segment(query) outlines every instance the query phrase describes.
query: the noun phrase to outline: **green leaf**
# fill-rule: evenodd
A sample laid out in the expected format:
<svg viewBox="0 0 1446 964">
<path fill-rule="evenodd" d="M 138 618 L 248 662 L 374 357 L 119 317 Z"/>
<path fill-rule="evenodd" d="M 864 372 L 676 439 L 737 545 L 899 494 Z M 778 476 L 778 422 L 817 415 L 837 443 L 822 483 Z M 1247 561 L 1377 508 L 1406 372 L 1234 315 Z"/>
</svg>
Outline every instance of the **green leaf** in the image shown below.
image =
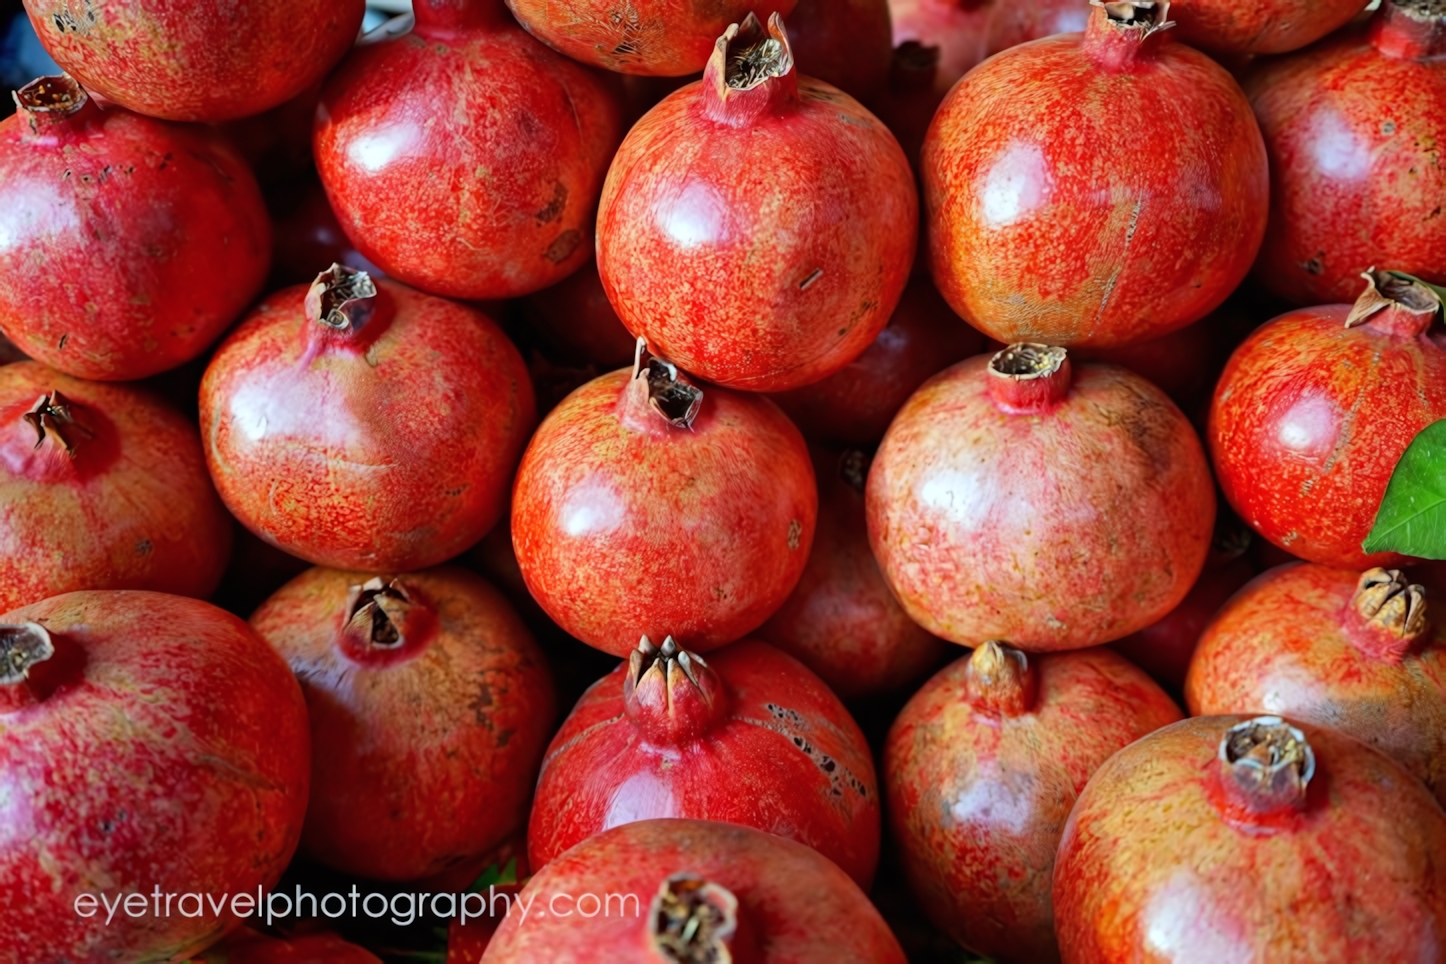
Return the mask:
<svg viewBox="0 0 1446 964">
<path fill-rule="evenodd" d="M 1446 419 L 1425 427 L 1413 440 L 1394 470 L 1371 531 L 1362 544 L 1364 552 L 1391 551 L 1427 559 L 1446 559 Z"/>
</svg>

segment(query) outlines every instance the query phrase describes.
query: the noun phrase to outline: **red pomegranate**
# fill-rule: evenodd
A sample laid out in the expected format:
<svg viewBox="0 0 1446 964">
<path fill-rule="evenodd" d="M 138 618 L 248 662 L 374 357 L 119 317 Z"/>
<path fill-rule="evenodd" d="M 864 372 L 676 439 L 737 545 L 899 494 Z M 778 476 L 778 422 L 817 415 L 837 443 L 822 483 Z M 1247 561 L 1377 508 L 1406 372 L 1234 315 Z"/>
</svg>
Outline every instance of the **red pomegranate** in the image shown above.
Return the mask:
<svg viewBox="0 0 1446 964">
<path fill-rule="evenodd" d="M 1207 57 L 1170 39 L 1167 2 L 1124 0 L 1094 7 L 1085 33 L 1061 35 L 1004 51 L 973 72 L 946 97 L 926 138 L 922 161 L 932 272 L 941 293 L 960 315 L 998 342 L 1037 341 L 1066 346 L 1112 347 L 1155 338 L 1198 320 L 1220 304 L 1247 274 L 1265 230 L 1269 180 L 1265 149 L 1249 105 L 1232 76 Z"/>
<path fill-rule="evenodd" d="M 592 646 L 625 658 L 641 634 L 660 639 L 672 634 L 687 649 L 703 653 L 748 635 L 765 621 L 794 590 L 808 558 L 817 516 L 817 489 L 806 446 L 796 427 L 766 398 L 713 387 L 699 389 L 673 365 L 640 353 L 631 375 L 626 369 L 597 378 L 574 392 L 545 418 L 526 449 L 515 481 L 511 522 L 517 559 L 531 594 L 565 631 Z"/>
<path fill-rule="evenodd" d="M 771 19 L 767 33 L 752 16 L 720 37 L 702 81 L 673 93 L 639 121 L 624 141 L 607 176 L 598 216 L 598 263 L 607 294 L 627 328 L 690 373 L 723 385 L 755 391 L 781 391 L 819 381 L 861 354 L 889 320 L 908 277 L 916 245 L 917 194 L 905 156 L 885 126 L 847 94 L 797 73 L 781 18 Z"/>
<path fill-rule="evenodd" d="M 935 90 L 940 98 L 966 73 L 985 58 L 988 26 L 991 15 L 991 0 L 889 0 L 893 31 L 893 40 L 896 46 L 912 42 L 939 50 L 938 72 L 935 79 Z"/>
<path fill-rule="evenodd" d="M 622 98 L 615 84 L 544 47 L 516 26 L 499 0 L 415 0 L 416 26 L 410 33 L 358 47 L 326 84 L 318 111 L 313 145 L 317 168 L 341 224 L 361 252 L 390 276 L 433 293 L 465 299 L 502 299 L 528 294 L 565 278 L 590 257 L 592 222 L 605 171 L 621 136 Z"/>
<path fill-rule="evenodd" d="M 355 41 L 365 12 L 365 0 L 250 0 L 242 5 L 215 0 L 195 0 L 181 5 L 165 0 L 85 0 L 24 0 L 29 19 L 46 50 L 67 72 L 110 101 L 149 116 L 180 121 L 221 121 L 256 114 L 289 100 L 326 75 Z"/>
<path fill-rule="evenodd" d="M 232 546 L 232 525 L 208 477 L 197 429 L 180 414 L 136 387 L 81 381 L 27 361 L 0 366 L 0 583 L 0 612 L 60 594 L 79 589 L 146 589 L 197 597 L 206 597 L 218 586 Z"/>
<path fill-rule="evenodd" d="M 857 885 L 834 864 L 804 845 L 747 827 L 699 820 L 657 819 L 625 824 L 589 840 L 557 858 L 532 878 L 491 942 L 485 958 L 488 964 L 531 964 L 536 961 L 645 959 L 672 962 L 737 962 L 741 964 L 824 964 L 843 960 L 865 964 L 904 964 L 905 956 L 888 927 Z"/>
<path fill-rule="evenodd" d="M 989 5 L 985 44 L 986 57 L 1030 41 L 1058 34 L 1085 31 L 1091 8 L 1087 0 L 999 0 Z"/>
<path fill-rule="evenodd" d="M 0 632 L 0 822 L 0 898 L 7 912 L 0 932 L 0 960 L 22 962 L 180 961 L 220 939 L 254 909 L 257 893 L 275 886 L 297 846 L 307 801 L 309 756 L 306 710 L 299 688 L 285 665 L 240 619 L 201 601 L 154 592 L 82 590 L 6 613 Z M 153 904 L 153 894 L 175 896 L 171 912 Z"/>
<path fill-rule="evenodd" d="M 0 123 L 0 327 L 26 354 L 60 370 L 88 379 L 135 380 L 176 366 L 202 353 L 242 312 L 265 281 L 270 253 L 270 223 L 257 183 L 244 162 L 218 138 L 200 130 L 162 123 L 119 108 L 102 111 L 73 79 L 63 76 L 38 78 L 15 93 L 18 113 Z"/>
<path fill-rule="evenodd" d="M 528 795 L 554 718 L 554 695 L 546 664 L 533 639 L 502 595 L 479 576 L 458 568 L 444 567 L 392 577 L 369 577 L 363 573 L 313 568 L 284 586 L 251 616 L 251 625 L 286 660 L 301 683 L 310 713 L 313 746 L 312 795 L 302 841 L 303 850 L 325 865 L 374 880 L 418 880 L 485 853 L 525 821 Z"/>
<path fill-rule="evenodd" d="M 1234 352 L 1216 388 L 1207 433 L 1220 486 L 1239 516 L 1264 538 L 1299 557 L 1318 564 L 1354 568 L 1402 564 L 1406 557 L 1391 553 L 1367 554 L 1361 549 L 1397 462 L 1419 430 L 1446 416 L 1446 345 L 1432 338 L 1442 301 L 1429 287 L 1385 272 L 1374 272 L 1356 306 L 1330 305 L 1287 313 L 1259 328 Z"/>
<path fill-rule="evenodd" d="M 236 517 L 268 542 L 316 564 L 370 571 L 407 571 L 447 560 L 479 540 L 504 512 L 513 468 L 534 421 L 534 403 L 526 369 L 518 352 L 490 319 L 475 310 L 336 264 L 311 285 L 288 288 L 269 296 L 218 349 L 202 381 L 200 411 L 208 464 L 223 499 Z"/>
<path fill-rule="evenodd" d="M 631 0 L 622 8 L 613 0 L 506 0 L 514 15 L 529 32 L 571 58 L 619 73 L 656 76 L 682 76 L 702 70 L 714 48 L 714 42 L 730 24 L 741 22 L 750 11 L 761 17 L 790 13 L 799 0 L 688 0 Z"/>
<path fill-rule="evenodd" d="M 905 706 L 888 734 L 884 762 L 890 829 L 900 847 L 906 877 L 930 919 L 964 947 L 998 960 L 1037 963 L 1057 961 L 1049 886 L 1054 857 L 1070 808 L 1092 774 L 1117 750 L 1182 717 L 1178 707 L 1144 673 L 1103 647 L 1031 658 L 1008 646 L 989 640 L 936 675 Z"/>
<path fill-rule="evenodd" d="M 790 45 L 799 72 L 837 87 L 858 100 L 868 103 L 888 85 L 893 52 L 889 0 L 798 0 L 796 8 L 788 18 Z"/>
<path fill-rule="evenodd" d="M 345 235 L 320 185 L 316 184 L 305 192 L 293 210 L 277 220 L 273 240 L 272 281 L 280 286 L 308 283 L 320 272 L 337 263 L 366 272 L 374 278 L 385 275 L 360 253 Z"/>
<path fill-rule="evenodd" d="M 372 953 L 329 932 L 318 932 L 284 938 L 272 937 L 244 926 L 221 943 L 191 960 L 188 964 L 382 964 L 382 960 Z"/>
<path fill-rule="evenodd" d="M 942 663 L 951 648 L 913 622 L 899 605 L 882 576 L 868 543 L 864 493 L 870 458 L 858 449 L 839 453 L 817 449 L 812 453 L 821 496 L 818 523 L 807 566 L 794 592 L 757 634 L 811 668 L 841 699 L 854 700 L 893 693 L 917 682 Z"/>
<path fill-rule="evenodd" d="M 644 819 L 667 817 L 713 820 L 753 827 L 799 841 L 829 858 L 864 888 L 869 887 L 879 856 L 880 804 L 872 759 L 865 738 L 843 705 L 823 682 L 792 657 L 759 641 L 745 640 L 704 658 L 678 647 L 669 636 L 659 649 L 645 636 L 628 661 L 588 689 L 552 740 L 539 778 L 528 827 L 528 860 L 534 869 L 543 868 L 579 842 L 618 825 Z"/>
<path fill-rule="evenodd" d="M 908 41 L 895 48 L 891 62 L 888 87 L 872 101 L 873 108 L 899 142 L 911 166 L 917 174 L 923 142 L 944 92 L 936 90 L 940 52 L 938 47 L 924 46 L 914 41 Z M 916 258 L 913 274 L 927 274 L 927 258 Z M 922 239 L 926 245 L 927 239 L 921 229 Z"/>
<path fill-rule="evenodd" d="M 1111 348 L 1083 348 L 1074 353 L 1075 358 L 1119 365 L 1145 377 L 1168 394 L 1183 409 L 1192 414 L 1207 407 L 1210 394 L 1231 350 L 1240 340 L 1238 333 L 1254 327 L 1241 313 L 1227 306 L 1216 310 L 1201 320 L 1154 339 Z"/>
<path fill-rule="evenodd" d="M 1446 939 L 1446 815 L 1423 787 L 1384 755 L 1335 731 L 1288 724 L 1277 717 L 1214 716 L 1188 719 L 1150 735 L 1115 754 L 1093 777 L 1076 802 L 1057 855 L 1053 884 L 1056 929 L 1063 959 L 1071 964 L 1099 964 L 1130 960 L 1257 961 L 1435 961 Z"/>
<path fill-rule="evenodd" d="M 1245 81 L 1272 162 L 1271 209 L 1267 232 L 1254 271 L 1260 282 L 1276 294 L 1300 305 L 1349 302 L 1360 292 L 1360 273 L 1378 266 L 1398 269 L 1434 282 L 1446 282 L 1446 226 L 1440 212 L 1446 177 L 1437 165 L 1437 144 L 1446 140 L 1446 14 L 1429 0 L 1386 0 L 1366 30 L 1351 30 L 1292 56 L 1264 61 Z M 1345 3 L 1352 12 L 1360 3 Z"/>
<path fill-rule="evenodd" d="M 1074 649 L 1118 639 L 1159 620 L 1183 599 L 1203 567 L 1211 539 L 1216 502 L 1208 465 L 1192 426 L 1162 391 L 1126 369 L 1089 363 L 1073 367 L 1061 348 L 1024 344 L 960 363 L 925 383 L 897 415 L 874 460 L 867 486 L 868 533 L 881 569 L 906 612 L 930 632 L 966 646 L 1001 638 L 1026 651 Z"/>
<path fill-rule="evenodd" d="M 1286 53 L 1308 45 L 1345 25 L 1365 8 L 1359 0 L 1182 0 L 1170 6 L 1177 21 L 1178 39 L 1223 59 L 1231 56 Z"/>
<path fill-rule="evenodd" d="M 984 337 L 956 316 L 925 277 L 911 280 L 887 325 L 864 352 L 837 372 L 809 386 L 778 394 L 774 399 L 807 436 L 845 445 L 873 446 L 882 438 L 895 414 L 926 378 L 983 349 Z"/>
<path fill-rule="evenodd" d="M 1262 711 L 1341 731 L 1384 752 L 1417 776 L 1446 804 L 1446 635 L 1427 623 L 1426 591 L 1419 585 L 1409 584 L 1399 570 L 1371 569 L 1362 574 L 1304 563 L 1270 570 L 1237 595 L 1208 627 L 1190 665 L 1185 697 L 1195 715 Z"/>
<path fill-rule="evenodd" d="M 526 299 L 524 310 L 526 320 L 550 350 L 564 362 L 599 365 L 604 371 L 630 364 L 635 356 L 636 339 L 627 331 L 609 302 L 593 260 L 563 281 Z"/>
</svg>

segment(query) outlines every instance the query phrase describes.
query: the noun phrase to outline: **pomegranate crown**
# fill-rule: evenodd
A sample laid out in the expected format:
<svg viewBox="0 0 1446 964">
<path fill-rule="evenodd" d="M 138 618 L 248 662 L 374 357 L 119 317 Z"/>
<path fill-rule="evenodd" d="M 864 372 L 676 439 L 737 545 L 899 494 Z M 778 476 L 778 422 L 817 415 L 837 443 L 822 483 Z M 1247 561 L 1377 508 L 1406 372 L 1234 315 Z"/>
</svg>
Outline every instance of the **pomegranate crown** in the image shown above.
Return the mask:
<svg viewBox="0 0 1446 964">
<path fill-rule="evenodd" d="M 636 345 L 632 378 L 633 384 L 642 383 L 645 387 L 648 407 L 675 428 L 691 429 L 701 409 L 704 393 L 687 379 L 674 364 L 648 350 L 646 339 L 639 336 Z"/>
<path fill-rule="evenodd" d="M 1377 567 L 1364 572 L 1360 577 L 1349 607 L 1353 616 L 1348 617 L 1347 634 L 1354 644 L 1368 655 L 1393 662 L 1402 660 L 1416 641 L 1426 634 L 1428 628 L 1426 591 L 1422 585 L 1409 583 L 1400 570 L 1389 570 Z"/>
<path fill-rule="evenodd" d="M 678 646 L 670 635 L 659 648 L 644 635 L 630 656 L 623 689 L 625 711 L 634 724 L 651 739 L 663 742 L 680 743 L 698 738 L 727 716 L 728 701 L 723 682 L 703 658 Z"/>
<path fill-rule="evenodd" d="M 348 636 L 361 643 L 364 649 L 400 649 L 405 643 L 404 629 L 407 611 L 415 604 L 405 585 L 396 579 L 385 581 L 380 577 L 374 577 L 360 585 L 352 587 L 345 612 L 345 628 Z"/>
<path fill-rule="evenodd" d="M 1407 327 L 1421 332 L 1429 327 L 1441 311 L 1446 297 L 1446 290 L 1405 273 L 1391 270 L 1378 270 L 1373 267 L 1360 275 L 1366 281 L 1366 287 L 1351 308 L 1345 323 L 1345 328 L 1352 328 L 1366 323 L 1381 312 L 1391 308 L 1393 314 L 1404 314 L 1407 318 Z"/>
<path fill-rule="evenodd" d="M 690 964 L 729 964 L 734 959 L 730 945 L 737 931 L 738 900 L 734 894 L 724 887 L 690 874 L 676 874 L 664 880 L 650 906 L 650 935 L 656 951 L 666 961 Z"/>
<path fill-rule="evenodd" d="M 31 667 L 51 658 L 55 652 L 50 633 L 36 621 L 17 624 L 0 625 L 0 685 L 13 685 L 23 683 L 27 678 Z"/>
<path fill-rule="evenodd" d="M 1090 0 L 1090 5 L 1103 8 L 1107 20 L 1118 29 L 1140 31 L 1140 40 L 1154 33 L 1172 28 L 1176 24 L 1168 19 L 1169 0 L 1095 0 Z"/>
<path fill-rule="evenodd" d="M 306 317 L 328 328 L 340 331 L 360 329 L 373 314 L 378 291 L 375 284 L 366 272 L 334 262 L 331 267 L 319 274 L 306 293 L 304 306 Z"/>
<path fill-rule="evenodd" d="M 1025 653 L 1000 641 L 990 640 L 975 648 L 968 658 L 965 671 L 965 692 L 968 703 L 977 711 L 992 716 L 1018 716 L 1029 712 L 1033 707 L 1037 694 L 1038 685 L 1037 674 Z"/>
<path fill-rule="evenodd" d="M 1259 716 L 1231 726 L 1223 735 L 1218 751 L 1218 758 L 1248 810 L 1260 814 L 1304 807 L 1307 790 L 1316 768 L 1315 756 L 1303 732 L 1277 716 Z"/>
<path fill-rule="evenodd" d="M 63 448 L 67 455 L 73 458 L 76 453 L 74 437 L 76 433 L 88 437 L 93 434 L 83 425 L 76 421 L 71 401 L 55 389 L 41 397 L 33 408 L 22 416 L 37 432 L 36 450 L 40 448 L 48 437 L 53 437 Z"/>
<path fill-rule="evenodd" d="M 39 77 L 11 93 L 17 109 L 32 113 L 47 113 L 65 116 L 79 111 L 87 102 L 89 98 L 83 87 L 70 75 L 63 74 Z"/>
</svg>

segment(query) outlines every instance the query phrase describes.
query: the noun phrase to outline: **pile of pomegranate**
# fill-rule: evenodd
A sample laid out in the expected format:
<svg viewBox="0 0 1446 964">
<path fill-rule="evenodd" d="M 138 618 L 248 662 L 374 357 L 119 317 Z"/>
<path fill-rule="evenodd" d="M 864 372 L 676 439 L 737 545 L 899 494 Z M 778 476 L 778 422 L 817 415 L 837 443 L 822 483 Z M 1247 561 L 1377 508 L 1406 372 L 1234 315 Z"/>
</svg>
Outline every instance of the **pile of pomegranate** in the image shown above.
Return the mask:
<svg viewBox="0 0 1446 964">
<path fill-rule="evenodd" d="M 0 136 L 0 964 L 333 964 L 600 961 L 712 964 L 1446 961 L 1446 131 L 1446 4 L 1436 0 L 972 0 L 30 0 L 0 7 L 14 104 Z"/>
</svg>

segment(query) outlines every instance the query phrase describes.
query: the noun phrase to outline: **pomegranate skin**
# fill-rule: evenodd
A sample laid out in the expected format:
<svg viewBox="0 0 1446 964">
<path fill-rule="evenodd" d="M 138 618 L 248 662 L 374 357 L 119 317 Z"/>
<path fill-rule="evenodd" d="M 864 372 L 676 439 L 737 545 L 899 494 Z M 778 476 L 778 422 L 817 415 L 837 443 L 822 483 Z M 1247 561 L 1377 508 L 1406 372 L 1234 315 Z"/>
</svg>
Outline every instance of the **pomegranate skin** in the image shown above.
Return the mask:
<svg viewBox="0 0 1446 964">
<path fill-rule="evenodd" d="M 7 737 L 0 746 L 0 819 L 8 831 L 0 850 L 0 888 L 8 920 L 0 933 L 0 959 L 19 962 L 185 960 L 242 923 L 230 897 L 274 887 L 297 847 L 307 800 L 309 747 L 305 704 L 292 674 L 243 621 L 205 602 L 159 593 L 128 591 L 70 592 L 5 614 L 7 645 L 16 641 L 15 628 L 32 621 L 47 629 L 55 656 L 31 667 L 20 683 L 0 683 L 0 723 Z M 198 893 L 227 901 L 222 912 L 185 904 L 192 917 L 156 912 L 149 897 L 157 887 L 162 894 Z M 114 902 L 127 893 L 146 895 L 148 913 L 134 918 L 121 911 L 108 923 L 99 895 Z M 85 916 L 75 901 L 86 892 L 96 897 L 96 915 Z"/>
<path fill-rule="evenodd" d="M 1162 391 L 1125 369 L 1088 363 L 1073 368 L 1061 349 L 1016 345 L 997 356 L 968 359 L 927 381 L 897 415 L 873 462 L 866 493 L 870 542 L 884 575 L 905 611 L 928 632 L 967 646 L 998 638 L 1029 652 L 1074 649 L 1118 639 L 1159 620 L 1184 598 L 1203 567 L 1212 534 L 1215 498 L 1208 465 L 1192 426 Z M 1030 351 L 1056 365 L 1048 374 L 999 375 Z"/>
<path fill-rule="evenodd" d="M 350 48 L 360 28 L 365 10 L 365 0 L 250 0 L 242 6 L 214 0 L 177 4 L 162 0 L 104 0 L 86 3 L 78 14 L 69 0 L 24 0 L 30 22 L 49 54 L 69 73 L 108 100 L 148 116 L 177 121 L 223 121 L 259 113 L 291 99 L 325 76 Z"/>
<path fill-rule="evenodd" d="M 1446 806 L 1446 637 L 1435 627 L 1415 627 L 1406 635 L 1404 613 L 1393 621 L 1382 611 L 1375 625 L 1359 616 L 1353 605 L 1361 573 L 1308 564 L 1278 567 L 1258 577 L 1223 609 L 1203 634 L 1189 669 L 1186 697 L 1192 715 L 1250 712 L 1271 713 L 1345 733 L 1387 754 L 1423 781 Z M 1396 589 L 1404 597 L 1406 581 L 1398 578 Z M 1383 639 L 1391 645 L 1378 650 Z"/>
<path fill-rule="evenodd" d="M 730 24 L 741 23 L 750 11 L 764 20 L 774 13 L 789 15 L 799 0 L 631 0 L 620 10 L 615 0 L 507 0 L 508 7 L 529 32 L 560 52 L 576 60 L 619 73 L 650 76 L 682 76 L 703 70 L 717 39 Z"/>
<path fill-rule="evenodd" d="M 378 278 L 375 297 L 341 328 L 328 327 L 307 311 L 308 292 L 331 291 L 327 281 L 284 289 L 266 298 L 216 352 L 202 380 L 200 415 L 208 465 L 223 500 L 238 519 L 265 541 L 315 564 L 369 571 L 406 571 L 442 562 L 476 543 L 504 513 L 513 469 L 535 419 L 531 384 L 519 353 L 490 319 L 472 309 Z M 366 275 L 339 267 L 322 276 L 340 286 Z"/>
<path fill-rule="evenodd" d="M 963 318 L 1001 343 L 1032 341 L 1064 346 L 1111 347 L 1157 338 L 1199 319 L 1218 306 L 1243 279 L 1256 255 L 1265 227 L 1270 176 L 1261 135 L 1243 93 L 1226 70 L 1146 21 L 1165 9 L 1110 5 L 1146 18 L 1131 25 L 1110 19 L 1105 7 L 1094 7 L 1086 33 L 1055 36 L 1001 52 L 953 89 L 941 105 L 924 143 L 922 165 L 932 273 L 940 292 Z M 1121 123 L 1118 104 L 1132 103 L 1130 123 Z"/>
<path fill-rule="evenodd" d="M 563 281 L 529 297 L 524 305 L 525 316 L 532 327 L 563 361 L 578 364 L 596 364 L 606 371 L 631 363 L 635 355 L 636 340 L 625 328 L 608 300 L 594 261 L 589 262 Z"/>
<path fill-rule="evenodd" d="M 1031 41 L 1058 34 L 1085 31 L 1091 6 L 1079 0 L 1026 0 L 1026 2 L 995 2 L 989 5 L 986 39 L 986 57 L 1004 50 Z M 1171 3 L 1171 11 L 1178 10 L 1176 4 Z"/>
<path fill-rule="evenodd" d="M 820 493 L 819 518 L 809 559 L 798 585 L 785 603 L 758 631 L 759 636 L 796 658 L 817 674 L 840 698 L 850 701 L 888 694 L 915 683 L 943 662 L 950 647 L 914 623 L 895 600 L 869 547 L 864 496 L 869 457 L 856 450 L 841 454 L 816 449 L 813 454 Z"/>
<path fill-rule="evenodd" d="M 671 878 L 710 883 L 736 898 L 731 939 L 716 942 L 731 951 L 731 958 L 711 957 L 755 964 L 827 964 L 842 960 L 871 964 L 905 964 L 904 954 L 885 922 L 857 885 L 833 863 L 799 843 L 747 827 L 697 820 L 653 819 L 616 827 L 575 847 L 538 872 L 520 895 L 523 904 L 561 894 L 616 895 L 627 902 L 615 911 L 588 918 L 560 913 L 568 905 L 560 902 L 545 915 L 508 913 L 483 957 L 487 964 L 529 964 L 536 961 L 632 961 L 643 955 L 669 961 L 654 942 L 656 916 L 648 908 Z"/>
<path fill-rule="evenodd" d="M 893 52 L 891 25 L 888 0 L 798 0 L 797 6 L 787 21 L 793 50 L 800 72 L 841 89 L 858 100 L 869 103 L 888 83 Z"/>
<path fill-rule="evenodd" d="M 318 171 L 341 226 L 360 252 L 390 276 L 429 292 L 464 299 L 503 299 L 529 294 L 565 278 L 588 260 L 594 210 L 606 170 L 622 134 L 622 100 L 616 85 L 534 41 L 509 18 L 499 0 L 416 0 L 416 28 L 404 35 L 357 47 L 326 84 L 318 110 L 313 145 Z"/>
<path fill-rule="evenodd" d="M 1172 960 L 1345 961 L 1434 961 L 1446 940 L 1446 866 L 1438 858 L 1446 849 L 1446 815 L 1420 784 L 1384 755 L 1336 732 L 1300 725 L 1314 752 L 1315 770 L 1300 808 L 1258 816 L 1230 807 L 1218 754 L 1225 731 L 1246 716 L 1192 718 L 1162 729 L 1117 753 L 1095 774 L 1074 806 L 1057 855 L 1053 887 L 1056 929 L 1066 964 Z"/>
<path fill-rule="evenodd" d="M 766 76 L 750 89 L 738 88 L 738 56 L 766 39 L 756 19 L 722 36 L 703 79 L 666 97 L 633 127 L 617 153 L 605 184 L 598 217 L 598 264 L 607 295 L 627 328 L 686 371 L 718 384 L 752 391 L 777 392 L 819 381 L 860 355 L 888 322 L 907 280 L 917 241 L 917 193 L 908 163 L 892 134 L 862 106 L 841 91 L 792 70 L 781 21 L 770 22 L 781 76 Z"/>
<path fill-rule="evenodd" d="M 1233 56 L 1284 53 L 1302 48 L 1343 27 L 1366 7 L 1358 0 L 1250 0 L 1242 3 L 1237 0 L 1182 0 L 1170 4 L 1169 12 L 1180 41 L 1224 59 Z"/>
<path fill-rule="evenodd" d="M 1055 853 L 1071 806 L 1093 773 L 1116 751 L 1155 730 L 1182 719 L 1180 709 L 1144 673 L 1104 648 L 1032 657 L 989 643 L 941 671 L 910 700 L 892 726 L 885 747 L 884 766 L 890 829 L 900 847 L 906 877 L 930 919 L 964 947 L 1000 961 L 1046 962 L 1059 960 L 1053 929 L 1050 882 Z"/>
<path fill-rule="evenodd" d="M 0 366 L 0 583 L 0 610 L 8 610 L 66 592 L 84 589 L 144 589 L 195 597 L 208 597 L 220 582 L 232 546 L 232 524 L 211 483 L 195 426 L 168 406 L 136 387 L 83 381 L 26 361 Z M 25 416 L 42 408 L 37 401 L 59 391 L 72 421 L 58 426 L 54 415 L 39 416 L 47 430 L 38 446 L 36 426 Z M 66 454 L 66 440 L 74 447 L 74 456 Z"/>
<path fill-rule="evenodd" d="M 277 220 L 274 236 L 271 280 L 276 287 L 310 283 L 318 273 L 337 263 L 366 272 L 374 278 L 384 274 L 356 250 L 341 228 L 322 188 L 318 184 L 306 192 L 293 211 Z"/>
<path fill-rule="evenodd" d="M 270 223 L 260 191 L 248 167 L 222 139 L 201 130 L 163 123 L 117 108 L 102 111 L 75 82 L 64 76 L 34 81 L 16 94 L 20 112 L 0 122 L 0 328 L 28 355 L 68 374 L 95 380 L 134 380 L 167 370 L 201 354 L 245 308 L 265 281 L 270 254 Z"/>
<path fill-rule="evenodd" d="M 453 566 L 373 580 L 363 573 L 312 568 L 283 587 L 251 616 L 251 625 L 292 666 L 307 700 L 312 730 L 312 794 L 302 841 L 302 850 L 329 867 L 372 879 L 406 881 L 424 878 L 489 851 L 526 820 L 527 800 L 555 714 L 553 687 L 541 652 L 505 598 L 482 578 Z M 376 642 L 378 613 L 386 633 Z"/>
<path fill-rule="evenodd" d="M 659 640 L 671 635 L 693 652 L 706 652 L 750 634 L 781 606 L 799 580 L 808 557 L 817 518 L 817 491 L 806 445 L 794 425 L 766 398 L 707 386 L 691 428 L 673 424 L 649 406 L 647 370 L 634 379 L 624 370 L 598 377 L 575 391 L 548 415 L 530 441 L 515 480 L 511 522 L 515 552 L 529 591 L 551 618 L 576 639 L 615 655 L 627 656 L 643 634 Z"/>
<path fill-rule="evenodd" d="M 1446 180 L 1436 162 L 1436 144 L 1446 139 L 1446 33 L 1441 16 L 1428 23 L 1417 22 L 1401 6 L 1387 2 L 1365 30 L 1351 30 L 1290 56 L 1264 62 L 1246 78 L 1246 87 L 1264 135 L 1272 172 L 1270 224 L 1254 270 L 1257 279 L 1274 293 L 1298 305 L 1352 302 L 1361 290 L 1360 273 L 1376 267 L 1396 269 L 1439 283 L 1446 280 L 1446 226 L 1439 215 Z"/>
<path fill-rule="evenodd" d="M 749 826 L 796 840 L 829 858 L 865 889 L 872 879 L 879 855 L 880 803 L 873 763 L 865 738 L 838 698 L 800 662 L 765 643 L 745 639 L 707 657 L 706 661 L 664 643 L 661 652 L 649 643 L 632 659 L 588 689 L 552 740 L 539 778 L 528 829 L 529 864 L 540 869 L 583 840 L 623 823 L 658 817 L 704 819 Z"/>
<path fill-rule="evenodd" d="M 965 74 L 984 59 L 992 4 L 986 0 L 889 0 L 893 31 L 893 43 L 897 47 L 910 41 L 939 50 L 938 71 L 934 81 L 934 89 L 941 98 Z"/>
</svg>

